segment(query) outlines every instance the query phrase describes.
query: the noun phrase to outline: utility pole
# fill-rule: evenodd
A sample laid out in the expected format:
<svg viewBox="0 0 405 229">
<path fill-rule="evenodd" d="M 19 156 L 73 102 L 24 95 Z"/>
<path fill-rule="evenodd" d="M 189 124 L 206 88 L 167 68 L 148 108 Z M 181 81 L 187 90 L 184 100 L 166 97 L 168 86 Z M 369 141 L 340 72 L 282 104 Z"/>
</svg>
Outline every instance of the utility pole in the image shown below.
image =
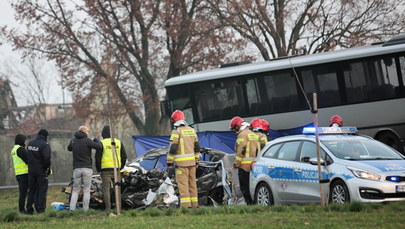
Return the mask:
<svg viewBox="0 0 405 229">
<path fill-rule="evenodd" d="M 320 192 L 321 206 L 326 206 L 326 202 L 324 197 L 325 195 L 324 196 L 323 184 L 322 186 L 323 181 L 321 165 L 320 160 L 320 145 L 318 127 L 318 117 L 317 98 L 317 93 L 313 93 L 313 108 L 312 112 L 313 114 L 315 131 L 316 145 L 317 159 L 318 175 L 320 188 Z"/>
<path fill-rule="evenodd" d="M 120 186 L 121 180 L 121 175 L 118 166 L 118 160 L 116 144 L 114 138 L 113 124 L 111 119 L 109 116 L 109 121 L 111 138 L 112 152 L 113 156 L 114 172 L 114 182 L 115 198 L 117 213 L 117 215 L 121 215 L 121 190 Z"/>
<path fill-rule="evenodd" d="M 121 182 L 121 176 L 120 171 L 118 167 L 118 160 L 116 142 L 115 144 L 114 124 L 112 120 L 111 110 L 110 103 L 111 98 L 110 91 L 112 76 L 113 72 L 111 70 L 108 62 L 106 60 L 105 64 L 107 65 L 106 67 L 108 75 L 107 76 L 107 103 L 108 117 L 110 129 L 110 133 L 113 159 L 114 173 L 114 182 L 115 200 L 117 212 L 117 215 L 121 215 L 121 190 L 120 186 Z"/>
</svg>

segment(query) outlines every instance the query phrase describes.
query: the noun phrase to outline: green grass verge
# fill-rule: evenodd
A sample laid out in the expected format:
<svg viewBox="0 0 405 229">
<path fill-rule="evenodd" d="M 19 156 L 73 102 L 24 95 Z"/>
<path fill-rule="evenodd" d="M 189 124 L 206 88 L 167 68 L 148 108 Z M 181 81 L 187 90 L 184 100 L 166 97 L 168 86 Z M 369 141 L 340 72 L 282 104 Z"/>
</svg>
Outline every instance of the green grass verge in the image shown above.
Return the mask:
<svg viewBox="0 0 405 229">
<path fill-rule="evenodd" d="M 44 214 L 24 215 L 18 213 L 17 204 L 18 192 L 1 190 L 0 195 L 1 206 L 0 211 L 0 228 L 106 228 L 110 229 L 117 228 L 215 228 L 312 228 L 405 228 L 405 202 L 396 202 L 383 204 L 379 203 L 365 203 L 355 202 L 350 204 L 340 205 L 334 204 L 323 207 L 316 205 L 306 205 L 272 206 L 268 207 L 260 206 L 222 206 L 217 208 L 211 207 L 201 207 L 197 209 L 173 208 L 162 210 L 151 208 L 144 210 L 124 210 L 120 216 L 109 216 L 109 212 L 92 210 L 86 212 L 82 210 L 72 211 L 56 211 L 49 206 Z M 66 194 L 60 195 L 58 187 L 51 187 L 49 191 L 48 202 L 58 201 L 63 202 Z"/>
</svg>

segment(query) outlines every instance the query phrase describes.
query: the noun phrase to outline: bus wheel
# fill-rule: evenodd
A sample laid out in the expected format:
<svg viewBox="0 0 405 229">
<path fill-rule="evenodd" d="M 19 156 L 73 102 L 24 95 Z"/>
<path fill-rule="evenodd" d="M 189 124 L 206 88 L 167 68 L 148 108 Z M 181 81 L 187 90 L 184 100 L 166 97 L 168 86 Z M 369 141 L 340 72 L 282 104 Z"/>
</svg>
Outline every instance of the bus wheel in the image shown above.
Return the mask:
<svg viewBox="0 0 405 229">
<path fill-rule="evenodd" d="M 404 149 L 402 144 L 398 136 L 390 131 L 384 131 L 380 133 L 379 133 L 376 138 L 379 141 L 395 149 L 401 153 L 401 154 L 405 155 Z"/>
</svg>

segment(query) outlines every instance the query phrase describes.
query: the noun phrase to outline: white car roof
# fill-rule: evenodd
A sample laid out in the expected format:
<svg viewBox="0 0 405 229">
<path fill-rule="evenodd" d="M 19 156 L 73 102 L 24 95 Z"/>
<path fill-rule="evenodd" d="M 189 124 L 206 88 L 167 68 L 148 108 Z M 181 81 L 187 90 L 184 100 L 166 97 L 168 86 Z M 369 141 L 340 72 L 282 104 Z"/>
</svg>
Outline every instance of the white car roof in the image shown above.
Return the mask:
<svg viewBox="0 0 405 229">
<path fill-rule="evenodd" d="M 343 140 L 347 139 L 347 140 L 351 139 L 355 140 L 356 139 L 370 139 L 366 136 L 361 135 L 341 134 L 328 134 L 326 135 L 319 135 L 320 140 Z M 303 134 L 299 135 L 293 135 L 281 137 L 275 139 L 267 143 L 270 144 L 275 144 L 281 142 L 296 140 L 306 140 L 304 139 L 311 140 L 315 140 L 315 135 L 310 134 L 306 135 Z"/>
</svg>

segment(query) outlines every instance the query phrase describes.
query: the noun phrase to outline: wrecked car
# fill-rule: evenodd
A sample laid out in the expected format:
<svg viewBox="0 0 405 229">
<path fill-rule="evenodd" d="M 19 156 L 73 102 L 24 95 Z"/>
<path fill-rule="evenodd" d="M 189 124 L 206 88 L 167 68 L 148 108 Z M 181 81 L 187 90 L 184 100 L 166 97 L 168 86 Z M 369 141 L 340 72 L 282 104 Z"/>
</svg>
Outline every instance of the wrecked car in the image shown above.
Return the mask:
<svg viewBox="0 0 405 229">
<path fill-rule="evenodd" d="M 174 177 L 174 171 L 167 171 L 166 162 L 166 157 L 169 147 L 161 147 L 152 150 L 128 163 L 121 171 L 121 193 L 122 207 L 125 209 L 141 209 L 149 206 L 162 208 L 178 205 L 178 191 Z M 231 169 L 234 161 L 234 156 L 214 149 L 206 148 L 202 148 L 200 155 L 200 161 L 196 175 L 197 181 L 199 205 L 211 205 L 232 204 L 237 202 L 241 197 L 236 170 Z M 99 175 L 94 175 L 92 181 L 90 205 L 91 208 L 100 209 L 104 208 L 103 197 L 101 186 L 101 179 Z M 70 195 L 72 183 L 62 191 Z M 111 188 L 111 193 L 112 203 L 115 202 L 114 192 Z"/>
<path fill-rule="evenodd" d="M 221 151 L 209 148 L 202 148 L 200 155 L 200 162 L 196 172 L 199 205 L 206 205 L 229 204 L 235 199 L 233 194 L 232 187 L 233 183 L 238 184 L 237 179 L 235 183 L 231 178 L 232 166 L 234 159 L 234 155 L 227 154 Z M 128 163 L 123 169 L 123 171 L 140 170 L 146 171 L 157 170 L 164 172 L 167 171 L 166 162 L 166 157 L 170 147 L 161 147 L 152 150 Z M 168 177 L 174 178 L 174 171 L 169 171 Z M 172 183 L 176 183 L 174 179 Z"/>
</svg>

